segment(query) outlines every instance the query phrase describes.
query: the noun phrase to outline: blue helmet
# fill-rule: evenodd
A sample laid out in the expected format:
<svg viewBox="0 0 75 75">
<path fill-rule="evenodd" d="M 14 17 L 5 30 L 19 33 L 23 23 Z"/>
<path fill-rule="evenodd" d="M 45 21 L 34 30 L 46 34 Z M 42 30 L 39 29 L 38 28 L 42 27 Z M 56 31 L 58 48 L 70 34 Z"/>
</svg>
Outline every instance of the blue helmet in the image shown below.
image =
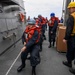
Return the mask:
<svg viewBox="0 0 75 75">
<path fill-rule="evenodd" d="M 53 17 L 55 16 L 55 13 L 51 13 L 50 16 Z"/>
</svg>

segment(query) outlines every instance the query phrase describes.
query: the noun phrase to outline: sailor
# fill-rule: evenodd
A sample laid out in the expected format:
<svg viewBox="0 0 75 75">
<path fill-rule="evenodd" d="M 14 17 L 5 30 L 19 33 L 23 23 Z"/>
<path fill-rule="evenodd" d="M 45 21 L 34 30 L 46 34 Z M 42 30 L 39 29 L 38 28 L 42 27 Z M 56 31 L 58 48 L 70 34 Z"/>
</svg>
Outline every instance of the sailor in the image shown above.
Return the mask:
<svg viewBox="0 0 75 75">
<path fill-rule="evenodd" d="M 39 43 L 38 45 L 39 41 L 39 37 L 40 39 L 39 33 L 35 24 L 35 21 L 34 20 L 30 20 L 29 19 L 28 24 L 22 36 L 22 39 L 24 46 L 21 50 L 22 50 L 21 57 L 21 62 L 22 62 L 20 66 L 18 67 L 17 71 L 20 72 L 21 72 L 24 67 L 25 69 L 26 61 L 28 53 L 30 53 L 30 62 L 32 67 L 32 75 L 34 74 L 35 75 L 36 75 L 36 67 L 40 62 L 39 48 Z"/>
<path fill-rule="evenodd" d="M 67 26 L 65 36 L 63 40 L 64 43 L 67 43 L 67 51 L 66 56 L 67 60 L 62 62 L 64 63 L 63 64 L 66 66 L 70 67 L 71 68 L 72 66 L 72 62 L 75 58 L 75 2 L 70 2 L 68 6 L 69 11 L 70 15 L 67 21 Z M 70 72 L 71 72 L 75 74 L 75 70 L 71 69 L 70 70 Z"/>
<path fill-rule="evenodd" d="M 38 15 L 38 18 L 41 23 L 42 33 L 44 40 L 46 40 L 45 32 L 46 26 L 46 20 L 42 15 Z"/>
<path fill-rule="evenodd" d="M 44 38 L 43 39 L 42 28 L 41 23 L 37 17 L 36 22 L 36 24 L 38 27 L 39 32 L 40 36 L 39 42 L 40 48 L 39 52 L 40 51 L 41 52 L 43 48 L 42 46 Z"/>
<path fill-rule="evenodd" d="M 59 18 L 55 17 L 55 13 L 51 13 L 50 16 L 51 17 L 48 22 L 49 30 L 48 34 L 49 32 L 49 44 L 48 48 L 50 48 L 52 46 L 51 43 L 53 44 L 54 47 L 55 43 L 56 31 L 58 24 L 58 19 Z"/>
</svg>

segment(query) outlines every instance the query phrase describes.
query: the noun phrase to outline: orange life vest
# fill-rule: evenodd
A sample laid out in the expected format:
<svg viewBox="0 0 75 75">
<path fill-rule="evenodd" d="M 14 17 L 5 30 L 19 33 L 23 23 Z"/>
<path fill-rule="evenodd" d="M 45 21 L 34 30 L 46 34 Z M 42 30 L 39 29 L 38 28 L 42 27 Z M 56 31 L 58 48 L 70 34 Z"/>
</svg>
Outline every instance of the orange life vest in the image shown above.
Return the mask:
<svg viewBox="0 0 75 75">
<path fill-rule="evenodd" d="M 42 19 L 41 25 L 42 25 L 46 24 L 46 20 L 43 16 L 41 19 Z"/>
<path fill-rule="evenodd" d="M 58 22 L 58 18 L 56 17 L 51 17 L 48 23 L 49 26 L 52 27 L 54 26 L 54 21 L 57 20 Z"/>
<path fill-rule="evenodd" d="M 31 39 L 34 34 L 35 30 L 37 30 L 39 34 L 39 30 L 38 29 L 36 26 L 34 26 L 31 28 L 30 28 L 27 26 L 25 30 L 25 32 L 27 35 L 26 42 L 27 42 Z M 38 43 L 40 38 L 40 36 L 38 34 L 38 37 L 35 43 Z"/>
<path fill-rule="evenodd" d="M 40 32 L 42 28 L 42 27 L 41 23 L 38 18 L 37 20 L 36 18 L 36 21 L 35 26 L 39 26 L 37 28 Z"/>
<path fill-rule="evenodd" d="M 38 20 L 40 19 L 36 19 L 36 23 L 37 25 L 42 23 Z"/>
<path fill-rule="evenodd" d="M 24 16 L 21 12 L 20 14 L 20 19 L 23 23 L 24 21 Z"/>
<path fill-rule="evenodd" d="M 40 35 L 41 33 L 41 29 L 42 31 L 41 26 L 39 26 L 36 22 L 35 27 L 36 25 L 36 29 L 39 33 Z"/>
<path fill-rule="evenodd" d="M 48 19 L 46 17 L 46 23 L 48 23 Z"/>
</svg>

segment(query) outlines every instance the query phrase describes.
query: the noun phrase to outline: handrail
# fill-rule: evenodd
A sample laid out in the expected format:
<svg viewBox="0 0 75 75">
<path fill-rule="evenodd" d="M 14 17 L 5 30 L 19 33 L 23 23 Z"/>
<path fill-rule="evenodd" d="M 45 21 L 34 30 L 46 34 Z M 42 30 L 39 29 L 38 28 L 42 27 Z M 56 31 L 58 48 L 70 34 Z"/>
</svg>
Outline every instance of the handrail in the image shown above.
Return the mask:
<svg viewBox="0 0 75 75">
<path fill-rule="evenodd" d="M 15 36 L 16 38 L 16 33 L 12 33 L 12 34 L 5 36 L 3 36 L 3 40 L 7 40 L 5 39 L 12 37 L 10 36 Z"/>
</svg>

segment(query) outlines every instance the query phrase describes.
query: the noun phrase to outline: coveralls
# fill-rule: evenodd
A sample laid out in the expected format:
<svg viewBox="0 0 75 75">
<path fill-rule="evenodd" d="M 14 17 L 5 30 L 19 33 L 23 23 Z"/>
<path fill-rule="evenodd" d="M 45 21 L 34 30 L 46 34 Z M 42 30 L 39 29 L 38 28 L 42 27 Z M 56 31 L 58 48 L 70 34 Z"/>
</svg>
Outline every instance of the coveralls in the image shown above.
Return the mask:
<svg viewBox="0 0 75 75">
<path fill-rule="evenodd" d="M 21 56 L 22 62 L 22 64 L 25 64 L 25 61 L 27 57 L 28 53 L 30 53 L 30 60 L 31 66 L 36 66 L 40 61 L 40 60 L 39 56 L 40 58 L 39 53 L 39 44 L 37 43 L 35 43 L 38 37 L 38 31 L 35 31 L 33 36 L 28 42 L 26 45 L 27 48 L 26 51 L 22 52 Z M 22 41 L 25 42 L 26 41 L 25 38 L 25 36 L 23 32 Z"/>
<path fill-rule="evenodd" d="M 53 47 L 55 43 L 56 31 L 58 25 L 58 21 L 56 20 L 55 19 L 54 24 L 53 26 L 49 26 L 49 33 L 48 31 L 49 39 L 49 44 L 50 42 L 49 49 L 51 47 L 51 43 L 53 43 Z M 52 32 L 52 33 L 51 34 L 51 32 Z"/>
<path fill-rule="evenodd" d="M 40 46 L 39 45 L 39 41 L 36 43 L 37 38 L 39 40 L 38 38 L 39 34 L 37 30 L 35 30 L 33 35 L 31 39 L 29 39 L 25 46 L 26 46 L 26 50 L 21 53 L 21 59 L 22 63 L 21 66 L 16 70 L 19 72 L 25 67 L 26 63 L 25 62 L 27 58 L 28 53 L 30 53 L 30 61 L 32 68 L 32 75 L 33 75 L 34 72 L 34 75 L 36 75 L 36 70 L 35 72 L 36 64 L 37 66 L 40 62 L 40 57 L 39 52 Z M 23 43 L 26 42 L 26 33 L 24 32 L 22 36 L 22 41 Z"/>
<path fill-rule="evenodd" d="M 67 51 L 66 55 L 68 63 L 71 64 L 72 64 L 72 60 L 74 60 L 75 56 L 75 33 L 73 36 L 71 35 L 74 27 L 74 21 L 75 21 L 73 16 L 71 15 L 70 15 L 67 21 L 67 24 L 65 25 L 67 25 L 65 37 L 64 39 L 67 40 Z"/>
</svg>

